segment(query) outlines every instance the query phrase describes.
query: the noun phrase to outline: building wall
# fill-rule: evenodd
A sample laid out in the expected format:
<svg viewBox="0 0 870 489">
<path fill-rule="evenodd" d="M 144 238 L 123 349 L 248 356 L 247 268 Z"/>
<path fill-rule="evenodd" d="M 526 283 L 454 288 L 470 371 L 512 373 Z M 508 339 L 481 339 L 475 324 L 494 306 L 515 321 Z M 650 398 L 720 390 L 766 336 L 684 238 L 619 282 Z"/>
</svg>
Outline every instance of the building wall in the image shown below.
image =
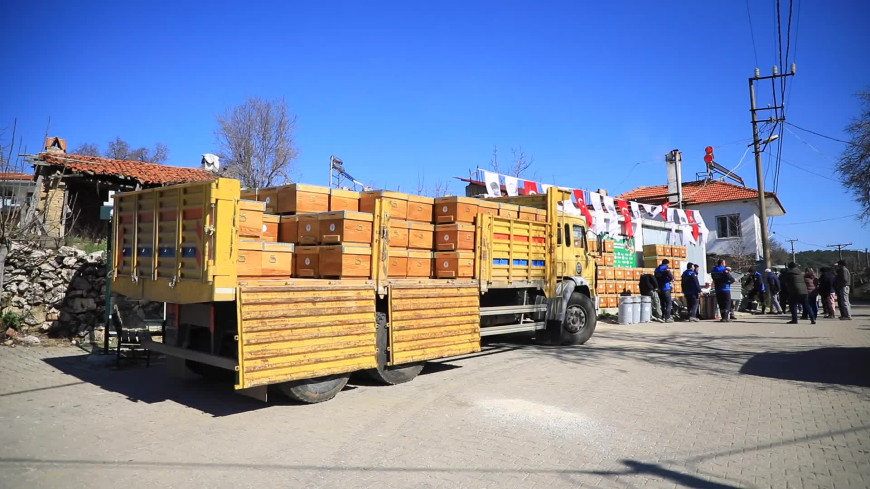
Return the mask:
<svg viewBox="0 0 870 489">
<path fill-rule="evenodd" d="M 65 231 L 64 206 L 66 195 L 66 191 L 65 184 L 61 183 L 57 184 L 51 181 L 52 179 L 47 178 L 39 193 L 39 198 L 37 202 L 37 212 L 42 218 L 42 222 L 49 237 L 56 238 L 63 238 Z"/>
<path fill-rule="evenodd" d="M 762 256 L 760 229 L 760 225 L 755 202 L 749 201 L 733 201 L 710 204 L 699 204 L 692 207 L 699 210 L 709 231 L 707 242 L 707 249 L 709 254 L 754 254 L 757 260 Z M 737 238 L 722 238 L 718 237 L 717 216 L 727 215 L 738 214 L 741 228 L 741 236 Z"/>
</svg>

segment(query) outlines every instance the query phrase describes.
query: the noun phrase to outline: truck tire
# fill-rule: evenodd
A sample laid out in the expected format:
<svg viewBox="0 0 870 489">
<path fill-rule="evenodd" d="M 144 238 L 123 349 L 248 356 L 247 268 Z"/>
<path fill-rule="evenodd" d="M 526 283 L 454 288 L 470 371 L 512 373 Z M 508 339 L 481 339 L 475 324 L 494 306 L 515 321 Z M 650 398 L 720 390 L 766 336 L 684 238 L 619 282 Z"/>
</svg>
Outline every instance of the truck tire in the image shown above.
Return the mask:
<svg viewBox="0 0 870 489">
<path fill-rule="evenodd" d="M 322 402 L 329 400 L 336 396 L 345 386 L 349 379 L 349 375 L 337 375 L 282 383 L 277 385 L 278 389 L 286 396 L 292 400 L 302 403 L 311 404 Z"/>
<path fill-rule="evenodd" d="M 366 370 L 366 374 L 374 380 L 385 385 L 394 385 L 408 382 L 412 380 L 422 371 L 424 364 L 423 362 L 398 366 L 387 366 L 387 350 L 389 342 L 388 331 L 386 325 L 386 314 L 382 313 L 377 313 L 377 334 L 376 338 L 378 351 L 378 368 Z"/>
<path fill-rule="evenodd" d="M 587 342 L 594 332 L 596 325 L 597 319 L 593 302 L 588 296 L 578 292 L 574 292 L 569 299 L 566 311 L 565 318 L 562 323 L 561 334 L 561 344 L 566 345 L 581 345 Z"/>
</svg>

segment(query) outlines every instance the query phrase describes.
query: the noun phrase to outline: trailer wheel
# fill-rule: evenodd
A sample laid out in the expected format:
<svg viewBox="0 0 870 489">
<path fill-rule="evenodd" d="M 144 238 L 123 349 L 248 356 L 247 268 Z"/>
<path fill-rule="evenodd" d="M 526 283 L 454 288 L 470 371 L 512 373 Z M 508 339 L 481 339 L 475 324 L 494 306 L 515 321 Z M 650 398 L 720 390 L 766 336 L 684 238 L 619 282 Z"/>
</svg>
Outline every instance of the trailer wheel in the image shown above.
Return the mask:
<svg viewBox="0 0 870 489">
<path fill-rule="evenodd" d="M 312 404 L 326 401 L 331 399 L 337 395 L 345 386 L 349 379 L 349 375 L 337 375 L 282 383 L 277 385 L 278 389 L 285 395 L 291 399 L 301 403 Z"/>
<path fill-rule="evenodd" d="M 387 350 L 389 341 L 388 336 L 388 331 L 386 325 L 386 314 L 382 313 L 377 313 L 377 329 L 378 367 L 375 369 L 370 369 L 365 372 L 376 381 L 386 385 L 394 385 L 408 382 L 412 380 L 422 371 L 424 364 L 423 362 L 398 366 L 387 366 Z"/>
<path fill-rule="evenodd" d="M 596 317 L 594 305 L 589 297 L 575 291 L 571 296 L 567 305 L 565 318 L 562 324 L 561 341 L 562 345 L 581 345 L 588 341 L 594 332 L 596 325 Z"/>
</svg>

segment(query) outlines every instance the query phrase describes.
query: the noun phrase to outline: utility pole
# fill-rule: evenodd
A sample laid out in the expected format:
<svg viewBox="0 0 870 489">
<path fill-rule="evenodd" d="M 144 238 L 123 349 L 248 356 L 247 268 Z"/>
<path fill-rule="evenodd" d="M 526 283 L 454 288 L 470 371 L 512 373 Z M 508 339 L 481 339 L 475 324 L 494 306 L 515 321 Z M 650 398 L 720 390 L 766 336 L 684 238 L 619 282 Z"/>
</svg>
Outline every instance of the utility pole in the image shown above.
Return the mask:
<svg viewBox="0 0 870 489">
<path fill-rule="evenodd" d="M 771 80 L 772 85 L 778 77 L 779 78 L 795 75 L 796 64 L 792 63 L 790 73 L 779 74 L 777 65 L 773 67 L 773 75 L 760 77 L 760 70 L 756 68 L 754 77 L 749 78 L 749 87 L 751 107 L 751 120 L 753 131 L 753 142 L 756 167 L 759 212 L 763 257 L 765 268 L 770 268 L 770 250 L 765 201 L 765 191 L 760 144 L 769 142 L 773 138 L 763 141 L 759 137 L 757 112 L 761 110 L 781 110 L 785 106 L 773 106 L 760 109 L 756 107 L 755 82 L 761 80 Z M 784 116 L 779 118 L 771 117 L 766 122 L 781 122 L 785 120 Z"/>
<path fill-rule="evenodd" d="M 827 245 L 827 247 L 836 247 L 838 252 L 838 259 L 842 259 L 842 248 L 847 247 L 845 246 L 849 246 L 853 243 L 846 243 L 844 244 L 835 244 Z"/>
<path fill-rule="evenodd" d="M 795 239 L 786 239 L 788 240 L 784 240 L 789 242 L 791 246 L 792 258 L 792 262 L 796 262 L 796 256 L 794 248 L 794 242 L 799 241 Z"/>
</svg>

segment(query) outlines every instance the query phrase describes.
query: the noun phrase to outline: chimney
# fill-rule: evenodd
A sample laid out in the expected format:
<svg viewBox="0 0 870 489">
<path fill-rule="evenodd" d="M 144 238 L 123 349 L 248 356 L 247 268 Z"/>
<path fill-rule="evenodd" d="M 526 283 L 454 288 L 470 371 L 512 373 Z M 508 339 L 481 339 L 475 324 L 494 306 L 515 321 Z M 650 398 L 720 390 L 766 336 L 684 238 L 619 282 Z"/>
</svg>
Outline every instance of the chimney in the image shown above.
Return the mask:
<svg viewBox="0 0 870 489">
<path fill-rule="evenodd" d="M 675 204 L 680 205 L 682 201 L 681 151 L 675 149 L 665 155 L 665 159 L 667 167 L 667 180 L 668 200 L 670 204 Z"/>
<path fill-rule="evenodd" d="M 51 153 L 66 153 L 67 149 L 67 144 L 65 140 L 59 137 L 45 137 L 44 151 Z"/>
</svg>

